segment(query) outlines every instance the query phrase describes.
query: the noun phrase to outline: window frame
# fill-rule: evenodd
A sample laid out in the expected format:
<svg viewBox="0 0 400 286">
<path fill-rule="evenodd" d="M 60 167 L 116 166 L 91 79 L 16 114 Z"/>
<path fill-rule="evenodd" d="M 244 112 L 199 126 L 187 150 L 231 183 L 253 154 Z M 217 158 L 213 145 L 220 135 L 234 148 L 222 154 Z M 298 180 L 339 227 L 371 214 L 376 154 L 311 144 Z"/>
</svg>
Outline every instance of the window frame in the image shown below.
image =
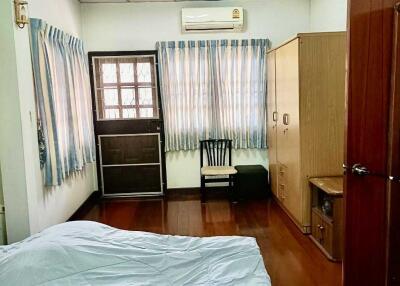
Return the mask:
<svg viewBox="0 0 400 286">
<path fill-rule="evenodd" d="M 93 79 L 93 84 L 92 88 L 95 107 L 94 114 L 96 121 L 144 120 L 160 120 L 161 118 L 160 114 L 159 89 L 157 66 L 157 59 L 156 54 L 131 54 L 119 53 L 116 55 L 106 55 L 108 54 L 92 56 L 92 64 L 91 75 Z M 151 82 L 137 82 L 137 64 L 140 63 L 142 58 L 151 58 L 150 64 L 151 70 Z M 103 83 L 99 84 L 99 80 L 101 83 L 101 72 L 100 65 L 106 63 L 116 64 L 116 69 L 117 83 Z M 106 107 L 104 105 L 100 105 L 100 101 L 103 102 L 104 96 L 100 91 L 105 91 L 107 86 L 116 88 L 118 95 L 118 105 L 110 105 Z M 134 66 L 134 82 L 122 83 L 120 80 L 120 64 L 124 63 L 132 63 Z M 151 105 L 143 105 L 139 104 L 139 90 L 142 88 L 151 88 L 153 104 Z M 134 93 L 135 105 L 123 105 L 121 91 L 123 88 L 133 89 Z M 99 115 L 107 109 L 119 109 L 119 118 L 106 118 Z M 153 117 L 140 117 L 140 108 L 153 108 Z M 126 118 L 122 117 L 123 111 L 125 109 L 134 109 L 136 113 L 136 117 L 132 118 Z M 117 59 L 114 61 L 109 61 L 113 59 Z M 149 61 L 141 61 L 146 63 Z M 135 60 L 129 60 L 133 58 Z"/>
</svg>

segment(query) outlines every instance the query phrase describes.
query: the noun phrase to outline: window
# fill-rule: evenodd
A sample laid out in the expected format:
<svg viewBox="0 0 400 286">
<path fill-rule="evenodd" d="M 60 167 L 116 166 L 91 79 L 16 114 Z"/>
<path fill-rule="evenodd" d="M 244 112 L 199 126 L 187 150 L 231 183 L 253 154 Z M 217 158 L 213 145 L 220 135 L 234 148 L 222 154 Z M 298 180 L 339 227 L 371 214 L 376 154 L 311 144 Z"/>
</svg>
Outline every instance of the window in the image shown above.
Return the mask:
<svg viewBox="0 0 400 286">
<path fill-rule="evenodd" d="M 119 56 L 115 57 L 98 57 L 94 58 L 94 67 L 95 89 L 97 108 L 97 120 L 137 119 L 158 118 L 159 114 L 158 110 L 155 60 L 155 56 Z"/>
<path fill-rule="evenodd" d="M 233 148 L 266 148 L 266 91 L 267 87 L 266 52 L 269 47 L 269 41 L 265 39 L 255 39 L 251 40 L 218 40 L 198 41 L 158 42 L 159 63 L 165 132 L 165 151 L 193 150 L 199 147 L 199 140 L 211 138 L 218 139 L 233 139 Z"/>
</svg>

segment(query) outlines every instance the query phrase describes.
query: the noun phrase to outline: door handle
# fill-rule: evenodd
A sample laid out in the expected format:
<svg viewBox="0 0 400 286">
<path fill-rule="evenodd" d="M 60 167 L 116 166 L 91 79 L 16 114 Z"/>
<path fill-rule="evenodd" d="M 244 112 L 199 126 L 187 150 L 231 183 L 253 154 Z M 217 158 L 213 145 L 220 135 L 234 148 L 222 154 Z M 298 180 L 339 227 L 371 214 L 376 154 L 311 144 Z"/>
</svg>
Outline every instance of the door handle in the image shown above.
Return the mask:
<svg viewBox="0 0 400 286">
<path fill-rule="evenodd" d="M 370 174 L 370 172 L 367 167 L 363 166 L 362 165 L 358 163 L 359 164 L 354 164 L 351 169 L 352 173 L 359 176 L 366 176 Z"/>
<path fill-rule="evenodd" d="M 371 172 L 368 168 L 358 163 L 354 164 L 351 168 L 344 164 L 343 165 L 344 174 L 346 174 L 348 170 L 353 174 L 359 176 L 373 176 L 383 178 L 393 182 L 400 183 L 400 176 L 388 175 L 380 173 Z"/>
<path fill-rule="evenodd" d="M 285 125 L 289 125 L 289 114 L 285 113 L 283 116 L 283 124 Z"/>
</svg>

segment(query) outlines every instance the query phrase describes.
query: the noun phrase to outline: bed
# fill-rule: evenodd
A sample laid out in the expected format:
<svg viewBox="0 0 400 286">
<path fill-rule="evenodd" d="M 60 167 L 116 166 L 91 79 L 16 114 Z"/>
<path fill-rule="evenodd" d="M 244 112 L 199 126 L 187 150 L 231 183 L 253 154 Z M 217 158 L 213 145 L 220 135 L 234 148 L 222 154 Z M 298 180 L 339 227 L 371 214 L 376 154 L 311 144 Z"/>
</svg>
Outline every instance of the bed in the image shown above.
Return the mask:
<svg viewBox="0 0 400 286">
<path fill-rule="evenodd" d="M 0 246 L 0 277 L 1 285 L 110 285 L 245 285 L 271 285 L 259 248 L 254 238 L 233 236 L 201 238 L 180 236 L 162 235 L 143 232 L 121 230 L 99 223 L 84 221 L 63 223 L 49 228 L 20 242 L 7 246 Z"/>
</svg>

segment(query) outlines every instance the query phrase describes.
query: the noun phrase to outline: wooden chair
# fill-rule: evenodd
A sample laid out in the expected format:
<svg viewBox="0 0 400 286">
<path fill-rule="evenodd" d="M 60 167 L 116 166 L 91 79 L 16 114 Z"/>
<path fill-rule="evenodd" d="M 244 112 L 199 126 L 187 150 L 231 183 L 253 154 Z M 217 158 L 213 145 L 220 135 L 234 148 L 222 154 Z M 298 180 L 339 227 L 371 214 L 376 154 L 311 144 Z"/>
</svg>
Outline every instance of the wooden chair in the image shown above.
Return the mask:
<svg viewBox="0 0 400 286">
<path fill-rule="evenodd" d="M 208 140 L 204 140 L 200 141 L 200 156 L 201 178 L 201 202 L 204 203 L 205 199 L 206 183 L 225 182 L 229 182 L 229 187 L 230 197 L 234 199 L 234 176 L 237 172 L 235 168 L 232 165 L 232 140 L 226 139 L 212 139 Z M 207 166 L 204 165 L 204 155 L 206 155 L 207 161 Z M 228 162 L 225 160 L 228 155 Z"/>
</svg>

